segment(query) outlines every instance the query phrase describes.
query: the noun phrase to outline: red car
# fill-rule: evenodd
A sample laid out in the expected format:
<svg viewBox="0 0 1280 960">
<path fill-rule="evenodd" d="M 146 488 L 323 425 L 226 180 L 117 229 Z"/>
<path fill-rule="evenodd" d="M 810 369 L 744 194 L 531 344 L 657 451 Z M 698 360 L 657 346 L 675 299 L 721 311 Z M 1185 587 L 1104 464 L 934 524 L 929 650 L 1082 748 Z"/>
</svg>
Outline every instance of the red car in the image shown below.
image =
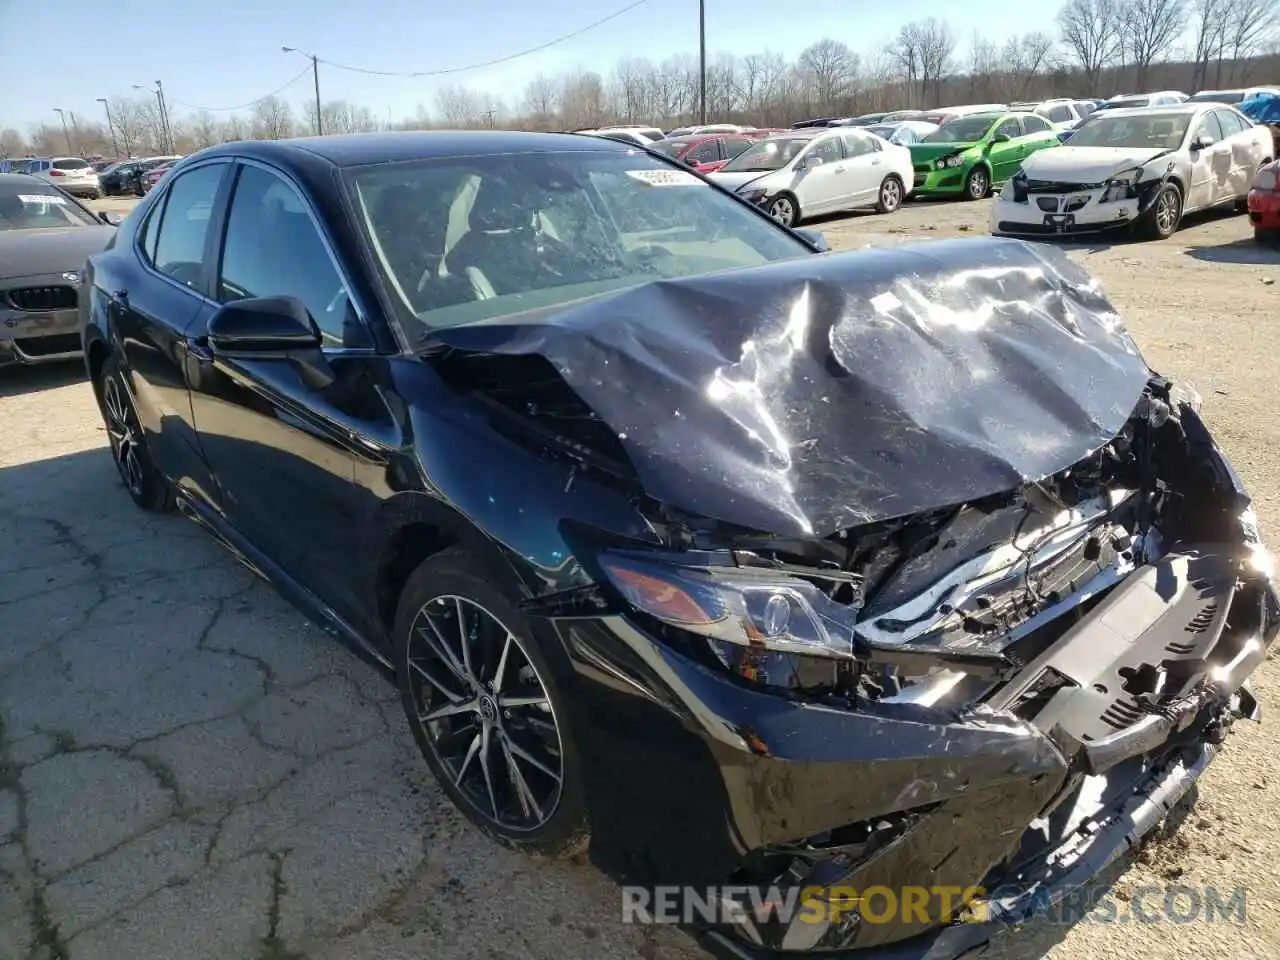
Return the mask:
<svg viewBox="0 0 1280 960">
<path fill-rule="evenodd" d="M 761 137 L 754 132 L 747 133 L 693 135 L 659 141 L 652 144 L 650 149 L 674 158 L 700 172 L 705 173 L 713 172 L 744 151 Z"/>
<path fill-rule="evenodd" d="M 1250 220 L 1253 225 L 1256 239 L 1260 242 L 1272 242 L 1280 239 L 1280 161 L 1275 161 L 1263 167 L 1258 174 L 1248 197 L 1248 208 Z"/>
<path fill-rule="evenodd" d="M 143 194 L 149 193 L 169 170 L 174 165 L 170 162 L 158 166 L 144 173 L 142 179 Z"/>
</svg>

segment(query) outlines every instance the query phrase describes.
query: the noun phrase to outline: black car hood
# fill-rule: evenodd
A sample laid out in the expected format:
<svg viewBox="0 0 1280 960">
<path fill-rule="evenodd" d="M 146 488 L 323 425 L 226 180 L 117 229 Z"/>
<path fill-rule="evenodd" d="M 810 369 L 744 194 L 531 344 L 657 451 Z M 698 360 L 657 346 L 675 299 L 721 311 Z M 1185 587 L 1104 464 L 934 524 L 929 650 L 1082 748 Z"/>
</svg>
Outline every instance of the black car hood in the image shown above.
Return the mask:
<svg viewBox="0 0 1280 960">
<path fill-rule="evenodd" d="M 0 230 L 0 280 L 73 271 L 82 271 L 88 258 L 104 249 L 116 232 L 116 228 L 105 224 L 101 226 L 89 226 L 12 230 Z"/>
<path fill-rule="evenodd" d="M 1097 282 L 1058 250 L 1014 240 L 966 239 L 800 258 L 765 266 L 653 283 L 548 310 L 435 331 L 436 341 L 469 354 L 538 355 L 550 362 L 570 388 L 617 434 L 647 494 L 684 510 L 778 535 L 817 535 L 1000 493 L 1063 470 L 1114 438 L 1133 411 L 1151 373 Z"/>
</svg>

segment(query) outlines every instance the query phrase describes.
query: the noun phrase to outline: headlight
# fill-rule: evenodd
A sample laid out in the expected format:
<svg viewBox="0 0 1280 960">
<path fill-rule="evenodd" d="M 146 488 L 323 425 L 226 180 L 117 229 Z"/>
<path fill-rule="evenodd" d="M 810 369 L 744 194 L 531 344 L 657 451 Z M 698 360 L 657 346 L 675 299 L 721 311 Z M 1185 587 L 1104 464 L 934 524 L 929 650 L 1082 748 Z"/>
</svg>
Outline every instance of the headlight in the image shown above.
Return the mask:
<svg viewBox="0 0 1280 960">
<path fill-rule="evenodd" d="M 760 188 L 752 188 L 737 191 L 738 195 L 749 202 L 755 202 L 764 197 L 767 191 Z"/>
<path fill-rule="evenodd" d="M 937 161 L 937 167 L 940 169 L 946 169 L 955 168 L 961 166 L 963 162 L 963 157 L 960 153 L 955 155 L 943 158 Z"/>
<path fill-rule="evenodd" d="M 1253 184 L 1253 189 L 1261 191 L 1273 191 L 1277 189 L 1280 178 L 1280 168 L 1272 166 L 1259 172 Z"/>
<path fill-rule="evenodd" d="M 1136 167 L 1124 171 L 1107 180 L 1103 198 L 1103 202 L 1115 202 L 1121 200 L 1134 198 L 1137 194 L 1137 186 L 1142 174 L 1142 167 Z"/>
<path fill-rule="evenodd" d="M 640 611 L 668 625 L 712 639 L 762 651 L 846 660 L 854 659 L 854 627 L 858 606 L 837 602 L 808 580 L 767 569 L 676 565 L 618 554 L 603 554 L 599 562 L 611 583 L 629 603 Z"/>
<path fill-rule="evenodd" d="M 999 199 L 1009 201 L 1015 200 L 1015 193 L 1012 178 L 1004 183 L 999 193 Z"/>
</svg>

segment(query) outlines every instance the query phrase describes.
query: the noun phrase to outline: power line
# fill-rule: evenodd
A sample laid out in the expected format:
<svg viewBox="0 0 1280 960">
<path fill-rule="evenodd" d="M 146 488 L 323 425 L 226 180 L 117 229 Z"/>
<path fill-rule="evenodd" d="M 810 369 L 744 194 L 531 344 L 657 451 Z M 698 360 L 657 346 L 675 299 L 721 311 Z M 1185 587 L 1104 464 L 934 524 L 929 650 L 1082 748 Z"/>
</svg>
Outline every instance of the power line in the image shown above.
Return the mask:
<svg viewBox="0 0 1280 960">
<path fill-rule="evenodd" d="M 199 111 L 214 112 L 231 112 L 248 108 L 258 103 L 282 92 L 312 71 L 312 66 L 308 65 L 289 80 L 274 90 L 255 99 L 238 105 L 222 107 L 206 107 L 193 104 L 170 97 L 171 102 Z"/>
<path fill-rule="evenodd" d="M 475 70 L 502 64 L 541 51 L 558 44 L 575 38 L 587 32 L 605 24 L 642 5 L 649 0 L 636 0 L 632 3 L 572 32 L 527 49 L 495 59 L 462 66 L 426 71 L 416 71 L 410 72 L 376 70 L 338 63 L 319 57 L 319 62 L 334 68 L 351 72 L 375 76 L 417 78 L 447 75 Z"/>
</svg>

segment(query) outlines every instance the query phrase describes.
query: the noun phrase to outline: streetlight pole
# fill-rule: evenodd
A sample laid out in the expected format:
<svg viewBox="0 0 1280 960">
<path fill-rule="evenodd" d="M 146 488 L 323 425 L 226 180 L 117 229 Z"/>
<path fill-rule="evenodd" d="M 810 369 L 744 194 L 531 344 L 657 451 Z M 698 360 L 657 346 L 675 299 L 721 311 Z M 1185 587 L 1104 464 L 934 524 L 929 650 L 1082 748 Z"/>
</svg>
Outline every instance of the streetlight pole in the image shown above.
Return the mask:
<svg viewBox="0 0 1280 960">
<path fill-rule="evenodd" d="M 114 156 L 118 159 L 120 158 L 119 148 L 109 106 L 109 102 L 107 98 L 96 98 L 98 102 L 102 103 L 106 114 L 113 152 Z"/>
<path fill-rule="evenodd" d="M 282 46 L 282 52 L 288 53 L 297 52 L 308 58 L 312 64 L 315 102 L 315 131 L 317 136 L 323 135 L 321 101 L 318 74 L 318 56 L 299 49 L 286 46 Z"/>
<path fill-rule="evenodd" d="M 705 125 L 707 121 L 706 98 L 707 76 L 706 43 L 705 0 L 699 0 L 699 31 L 700 53 L 700 79 L 699 108 L 700 124 Z"/>
<path fill-rule="evenodd" d="M 71 137 L 68 130 L 65 112 L 62 108 L 54 108 L 54 112 L 58 113 L 60 117 L 65 140 L 66 140 L 68 154 L 72 153 Z"/>
<path fill-rule="evenodd" d="M 70 117 L 71 127 L 74 135 L 76 146 L 76 152 L 83 156 L 84 152 L 82 139 L 79 133 L 74 111 L 68 111 Z"/>
</svg>

